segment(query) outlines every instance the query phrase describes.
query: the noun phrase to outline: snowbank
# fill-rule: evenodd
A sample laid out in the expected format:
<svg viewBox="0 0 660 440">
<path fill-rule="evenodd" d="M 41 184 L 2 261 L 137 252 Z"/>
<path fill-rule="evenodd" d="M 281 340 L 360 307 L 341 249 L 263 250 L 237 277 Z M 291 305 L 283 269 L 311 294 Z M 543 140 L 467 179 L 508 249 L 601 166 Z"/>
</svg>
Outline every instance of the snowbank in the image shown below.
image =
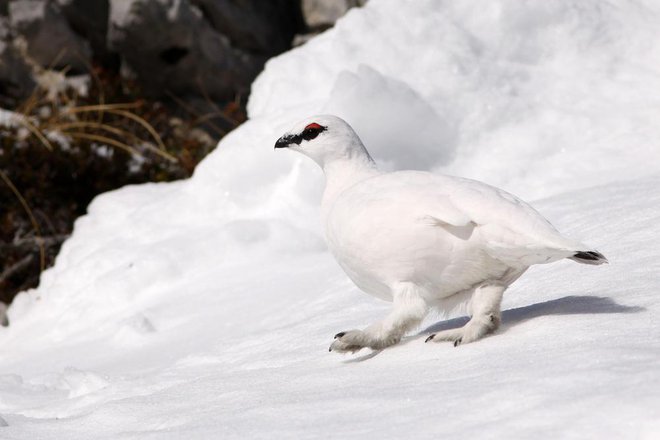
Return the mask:
<svg viewBox="0 0 660 440">
<path fill-rule="evenodd" d="M 660 340 L 658 288 L 659 251 L 650 243 L 660 235 L 660 123 L 660 8 L 654 1 L 571 2 L 373 0 L 364 8 L 352 10 L 335 28 L 271 62 L 253 85 L 248 121 L 224 139 L 187 182 L 127 187 L 96 198 L 62 249 L 55 266 L 43 274 L 39 288 L 20 295 L 9 310 L 11 326 L 0 331 L 0 425 L 1 438 L 208 438 L 416 436 L 631 438 L 660 436 Z M 379 163 L 388 168 L 419 168 L 479 178 L 531 200 L 559 229 L 602 250 L 613 264 L 598 270 L 566 262 L 531 270 L 505 296 L 504 328 L 497 336 L 459 348 L 424 345 L 421 336 L 374 356 L 339 357 L 326 351 L 333 333 L 377 320 L 388 306 L 361 294 L 349 283 L 326 252 L 317 222 L 322 176 L 312 163 L 287 152 L 273 151 L 273 142 L 301 116 L 332 111 L 352 122 Z M 431 319 L 425 324 L 435 329 L 451 324 Z"/>
</svg>

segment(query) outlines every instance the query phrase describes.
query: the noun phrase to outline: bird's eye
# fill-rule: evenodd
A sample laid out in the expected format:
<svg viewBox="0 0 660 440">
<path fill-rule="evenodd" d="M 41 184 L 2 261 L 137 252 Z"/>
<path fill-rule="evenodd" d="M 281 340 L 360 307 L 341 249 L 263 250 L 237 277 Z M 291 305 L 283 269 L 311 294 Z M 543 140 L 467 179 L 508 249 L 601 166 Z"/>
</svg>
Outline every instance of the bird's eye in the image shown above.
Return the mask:
<svg viewBox="0 0 660 440">
<path fill-rule="evenodd" d="M 302 133 L 302 137 L 303 139 L 308 141 L 313 139 L 317 137 L 320 133 L 327 129 L 324 127 L 316 123 L 312 123 L 308 125 L 307 125 L 303 131 Z"/>
</svg>

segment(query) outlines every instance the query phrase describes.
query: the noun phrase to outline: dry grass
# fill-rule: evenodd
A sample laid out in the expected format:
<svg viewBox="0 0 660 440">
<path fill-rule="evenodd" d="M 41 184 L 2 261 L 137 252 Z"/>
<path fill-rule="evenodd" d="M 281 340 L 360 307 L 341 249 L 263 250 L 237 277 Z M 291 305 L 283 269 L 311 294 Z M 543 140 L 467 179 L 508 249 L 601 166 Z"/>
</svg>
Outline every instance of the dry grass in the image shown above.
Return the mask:
<svg viewBox="0 0 660 440">
<path fill-rule="evenodd" d="M 201 114 L 176 96 L 171 96 L 177 107 L 140 98 L 139 90 L 111 72 L 90 68 L 90 80 L 86 89 L 64 80 L 66 72 L 45 72 L 34 92 L 13 110 L 17 115 L 11 127 L 0 127 L 0 216 L 0 242 L 3 256 L 0 260 L 0 301 L 9 301 L 16 292 L 36 285 L 40 273 L 53 262 L 63 240 L 71 231 L 74 219 L 84 213 L 86 206 L 96 194 L 131 183 L 172 180 L 190 176 L 199 161 L 212 150 L 221 136 L 245 119 L 239 102 L 230 102 L 223 107 L 213 104 L 209 113 Z"/>
<path fill-rule="evenodd" d="M 45 255 L 45 251 L 41 229 L 28 203 L 9 178 L 1 169 L 0 171 L 0 178 L 10 189 L 22 206 L 29 218 L 36 236 L 39 248 L 40 258 L 39 260 L 40 264 L 40 273 L 45 269 L 46 262 Z"/>
<path fill-rule="evenodd" d="M 135 112 L 145 106 L 143 101 L 123 103 L 84 105 L 73 105 L 88 96 L 81 97 L 79 91 L 72 87 L 66 87 L 56 90 L 37 87 L 32 94 L 17 111 L 23 117 L 16 120 L 23 126 L 50 151 L 54 150 L 52 143 L 48 138 L 48 133 L 58 133 L 70 140 L 82 139 L 117 148 L 137 156 L 144 156 L 135 146 L 141 146 L 172 163 L 177 163 L 177 158 L 168 152 L 165 144 L 155 128 L 146 119 Z M 98 96 L 101 101 L 105 101 L 105 95 L 102 91 Z M 141 127 L 145 133 L 140 133 L 137 127 Z M 98 76 L 92 76 L 99 82 Z M 60 80 L 65 81 L 64 74 Z"/>
</svg>

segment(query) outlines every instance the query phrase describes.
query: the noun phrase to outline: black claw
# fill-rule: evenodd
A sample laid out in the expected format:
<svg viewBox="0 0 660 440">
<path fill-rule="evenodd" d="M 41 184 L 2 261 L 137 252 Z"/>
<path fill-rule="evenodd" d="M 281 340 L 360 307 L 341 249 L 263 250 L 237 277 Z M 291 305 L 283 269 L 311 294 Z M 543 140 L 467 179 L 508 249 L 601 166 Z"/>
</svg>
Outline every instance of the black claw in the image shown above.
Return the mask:
<svg viewBox="0 0 660 440">
<path fill-rule="evenodd" d="M 455 340 L 453 345 L 455 346 L 453 347 L 456 347 L 461 344 L 462 340 L 462 338 L 460 338 Z"/>
<path fill-rule="evenodd" d="M 337 339 L 342 337 L 347 333 L 345 332 L 341 332 L 337 333 L 334 337 L 334 339 Z"/>
<path fill-rule="evenodd" d="M 432 334 L 425 339 L 425 343 L 429 342 L 430 340 L 434 339 L 435 335 L 436 334 Z"/>
<path fill-rule="evenodd" d="M 329 352 L 332 352 L 332 347 L 329 347 Z"/>
<path fill-rule="evenodd" d="M 493 322 L 495 321 L 495 316 L 491 314 L 490 317 L 490 321 Z"/>
</svg>

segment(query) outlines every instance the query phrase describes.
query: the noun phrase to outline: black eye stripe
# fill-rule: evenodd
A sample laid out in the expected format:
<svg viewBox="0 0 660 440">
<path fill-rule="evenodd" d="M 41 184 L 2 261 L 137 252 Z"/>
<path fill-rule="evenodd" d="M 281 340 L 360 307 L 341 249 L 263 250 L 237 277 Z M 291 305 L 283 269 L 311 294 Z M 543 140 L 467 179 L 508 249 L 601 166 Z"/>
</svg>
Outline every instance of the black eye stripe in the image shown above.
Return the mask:
<svg viewBox="0 0 660 440">
<path fill-rule="evenodd" d="M 302 138 L 305 140 L 310 140 L 316 138 L 320 132 L 321 131 L 317 130 L 307 129 L 308 130 L 304 130 L 302 134 Z"/>
<path fill-rule="evenodd" d="M 314 124 L 316 126 L 310 127 L 306 127 L 302 133 L 295 135 L 291 134 L 286 135 L 281 139 L 289 144 L 293 144 L 300 145 L 304 141 L 309 141 L 317 137 L 322 132 L 327 130 L 327 127 Z"/>
<path fill-rule="evenodd" d="M 317 127 L 310 127 L 305 129 L 301 134 L 302 139 L 309 141 L 315 138 L 322 132 L 328 129 L 326 128 L 328 127 L 319 126 Z"/>
</svg>

